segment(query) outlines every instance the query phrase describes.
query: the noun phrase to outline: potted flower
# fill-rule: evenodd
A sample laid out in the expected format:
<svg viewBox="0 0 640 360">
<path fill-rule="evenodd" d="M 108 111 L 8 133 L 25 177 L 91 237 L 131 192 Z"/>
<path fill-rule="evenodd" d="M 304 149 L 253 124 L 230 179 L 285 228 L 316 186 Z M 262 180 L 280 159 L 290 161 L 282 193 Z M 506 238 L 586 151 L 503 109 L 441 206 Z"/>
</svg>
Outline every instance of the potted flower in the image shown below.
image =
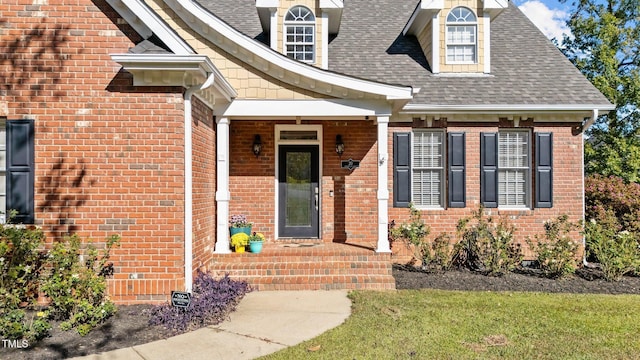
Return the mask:
<svg viewBox="0 0 640 360">
<path fill-rule="evenodd" d="M 251 235 L 252 223 L 248 222 L 246 215 L 242 214 L 238 214 L 236 215 L 232 215 L 230 219 L 230 235 L 232 236 L 237 233 L 244 233 L 247 235 Z"/>
<path fill-rule="evenodd" d="M 231 245 L 237 253 L 244 253 L 245 249 L 245 247 L 249 244 L 249 240 L 250 236 L 243 232 L 239 232 L 231 236 Z"/>
<path fill-rule="evenodd" d="M 249 248 L 252 253 L 259 253 L 262 251 L 263 243 L 265 239 L 264 234 L 260 233 L 253 232 L 252 235 L 250 235 L 248 239 L 249 243 Z"/>
</svg>

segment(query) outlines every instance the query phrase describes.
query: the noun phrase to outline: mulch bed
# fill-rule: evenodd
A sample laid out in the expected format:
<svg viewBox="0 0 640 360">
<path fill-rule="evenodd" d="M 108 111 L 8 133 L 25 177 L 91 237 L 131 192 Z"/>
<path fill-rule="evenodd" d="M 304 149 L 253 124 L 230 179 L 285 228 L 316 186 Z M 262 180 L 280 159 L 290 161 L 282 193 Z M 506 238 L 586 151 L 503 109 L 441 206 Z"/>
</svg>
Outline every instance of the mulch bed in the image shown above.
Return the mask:
<svg viewBox="0 0 640 360">
<path fill-rule="evenodd" d="M 619 282 L 606 282 L 598 269 L 579 269 L 576 274 L 565 279 L 557 280 L 544 278 L 534 269 L 522 269 L 518 272 L 496 277 L 487 276 L 463 270 L 455 270 L 443 272 L 431 272 L 408 266 L 396 265 L 393 270 L 397 289 L 417 289 L 428 288 L 448 290 L 475 291 L 528 291 L 558 293 L 629 294 L 640 294 L 640 277 L 625 277 Z M 75 331 L 64 332 L 58 329 L 57 324 L 53 324 L 51 336 L 25 349 L 0 348 L 0 359 L 30 360 L 39 359 L 61 359 L 103 352 L 125 347 L 129 347 L 170 337 L 172 333 L 161 327 L 148 325 L 149 316 L 147 311 L 152 307 L 148 305 L 133 305 L 129 306 L 120 306 L 116 315 L 84 337 L 80 337 Z"/>
</svg>

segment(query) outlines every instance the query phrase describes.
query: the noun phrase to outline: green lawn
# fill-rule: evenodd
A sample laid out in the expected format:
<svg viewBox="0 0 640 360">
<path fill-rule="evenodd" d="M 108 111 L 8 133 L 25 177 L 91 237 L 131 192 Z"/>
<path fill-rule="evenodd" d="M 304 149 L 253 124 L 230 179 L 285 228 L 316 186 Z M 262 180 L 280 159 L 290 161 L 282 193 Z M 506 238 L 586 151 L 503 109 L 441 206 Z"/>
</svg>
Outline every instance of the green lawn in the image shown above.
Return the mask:
<svg viewBox="0 0 640 360">
<path fill-rule="evenodd" d="M 349 295 L 353 303 L 352 314 L 344 324 L 312 340 L 268 356 L 263 359 L 513 359 L 640 359 L 640 295 L 600 295 L 474 292 L 459 292 L 432 290 L 405 290 L 394 292 L 357 291 Z"/>
</svg>

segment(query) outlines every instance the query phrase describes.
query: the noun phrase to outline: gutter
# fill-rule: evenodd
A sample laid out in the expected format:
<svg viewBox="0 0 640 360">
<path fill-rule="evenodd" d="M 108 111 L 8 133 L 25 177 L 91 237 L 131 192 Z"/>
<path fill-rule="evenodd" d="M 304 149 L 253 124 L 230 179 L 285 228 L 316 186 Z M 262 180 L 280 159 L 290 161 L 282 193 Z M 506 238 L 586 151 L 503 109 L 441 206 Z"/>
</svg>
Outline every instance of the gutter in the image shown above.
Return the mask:
<svg viewBox="0 0 640 360">
<path fill-rule="evenodd" d="M 185 145 L 184 158 L 185 167 L 184 171 L 185 175 L 184 182 L 185 199 L 184 220 L 184 237 L 185 245 L 184 249 L 185 267 L 185 290 L 191 293 L 193 284 L 193 188 L 192 155 L 193 151 L 192 146 L 192 105 L 191 98 L 195 92 L 208 88 L 213 85 L 215 78 L 215 73 L 209 73 L 206 81 L 202 84 L 189 87 L 184 94 L 184 131 Z"/>
</svg>

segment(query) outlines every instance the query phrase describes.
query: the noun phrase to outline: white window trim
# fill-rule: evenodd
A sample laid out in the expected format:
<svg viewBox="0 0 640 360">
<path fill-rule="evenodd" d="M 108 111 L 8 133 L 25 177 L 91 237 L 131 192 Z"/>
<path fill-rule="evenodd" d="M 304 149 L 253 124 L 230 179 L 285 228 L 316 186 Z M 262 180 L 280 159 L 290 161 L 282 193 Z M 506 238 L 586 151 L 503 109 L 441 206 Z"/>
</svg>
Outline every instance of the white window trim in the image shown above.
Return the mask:
<svg viewBox="0 0 640 360">
<path fill-rule="evenodd" d="M 322 196 L 323 192 L 322 188 L 323 170 L 323 125 L 308 125 L 304 124 L 296 125 L 286 125 L 275 125 L 274 134 L 275 132 L 275 163 L 274 186 L 275 190 L 274 205 L 274 239 L 280 239 L 279 232 L 279 149 L 279 145 L 318 145 L 319 149 L 319 186 L 319 212 L 318 216 L 319 230 L 319 239 L 323 238 Z M 280 134 L 283 131 L 316 131 L 317 135 L 317 139 L 313 140 L 280 140 Z"/>
<path fill-rule="evenodd" d="M 0 145 L 0 152 L 4 152 L 5 162 L 5 166 L 0 168 L 0 180 L 6 183 L 7 169 L 6 163 L 7 159 L 6 136 L 6 121 L 3 117 L 0 121 L 0 128 L 4 130 L 4 134 L 5 138 L 4 141 L 4 145 Z M 7 197 L 6 188 L 5 184 L 5 190 L 4 194 L 0 193 L 0 195 L 4 196 L 5 204 L 4 208 L 0 208 L 0 224 L 6 223 L 7 214 L 6 203 Z"/>
<path fill-rule="evenodd" d="M 293 26 L 311 26 L 313 30 L 312 37 L 312 60 L 299 60 L 294 57 L 291 58 L 298 61 L 310 64 L 316 64 L 316 55 L 317 51 L 316 36 L 317 29 L 316 22 L 317 17 L 315 15 L 312 10 L 305 6 L 300 5 L 296 5 L 287 10 L 283 17 L 283 31 L 282 29 L 283 53 L 284 55 L 289 56 L 289 52 L 287 50 L 287 45 L 309 45 L 305 43 L 287 42 L 287 28 Z M 313 21 L 295 21 L 285 20 L 290 10 L 297 7 L 304 7 L 310 12 L 313 17 Z"/>
<path fill-rule="evenodd" d="M 447 140 L 446 131 L 443 129 L 412 129 L 411 134 L 411 166 L 410 170 L 412 190 L 411 191 L 411 201 L 416 208 L 420 210 L 445 210 L 446 181 L 447 155 L 447 146 L 446 142 Z M 414 152 L 415 136 L 416 132 L 436 132 L 442 134 L 442 160 L 441 169 L 440 194 L 439 205 L 419 205 L 415 203 L 413 195 L 414 170 L 415 168 L 415 156 Z"/>
<path fill-rule="evenodd" d="M 450 10 L 449 14 L 445 18 L 445 30 L 444 34 L 445 40 L 445 63 L 453 65 L 471 65 L 478 64 L 478 18 L 477 14 L 470 9 L 463 6 L 459 6 Z M 452 27 L 459 26 L 474 26 L 474 34 L 475 42 L 463 43 L 454 43 L 450 44 L 448 38 L 448 30 L 451 25 Z M 449 46 L 474 46 L 474 61 L 451 61 L 448 59 L 449 51 Z M 450 13 L 459 7 L 463 7 L 469 10 L 473 14 L 476 19 L 474 22 L 449 22 L 447 19 Z"/>
<path fill-rule="evenodd" d="M 527 210 L 531 209 L 532 199 L 532 171 L 533 167 L 532 158 L 532 134 L 530 130 L 503 129 L 498 131 L 498 149 L 500 144 L 500 133 L 508 133 L 506 132 L 515 133 L 525 133 L 527 136 L 527 168 L 518 168 L 508 167 L 507 169 L 525 170 L 525 205 L 500 205 L 500 199 L 501 195 L 498 189 L 498 209 L 513 210 Z M 498 163 L 498 175 L 504 169 L 499 166 L 499 160 Z"/>
</svg>

